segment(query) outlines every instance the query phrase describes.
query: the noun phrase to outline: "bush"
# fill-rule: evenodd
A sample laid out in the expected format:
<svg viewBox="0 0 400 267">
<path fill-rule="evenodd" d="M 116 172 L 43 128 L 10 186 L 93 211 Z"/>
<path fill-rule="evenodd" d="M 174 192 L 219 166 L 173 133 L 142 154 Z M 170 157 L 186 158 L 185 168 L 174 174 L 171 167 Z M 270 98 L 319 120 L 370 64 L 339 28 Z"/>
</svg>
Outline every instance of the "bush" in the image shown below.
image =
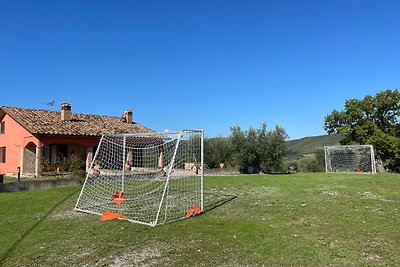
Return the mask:
<svg viewBox="0 0 400 267">
<path fill-rule="evenodd" d="M 299 170 L 303 172 L 316 172 L 320 171 L 317 161 L 314 154 L 310 154 L 305 156 L 300 159 L 299 160 Z"/>
<path fill-rule="evenodd" d="M 43 162 L 42 169 L 43 172 L 49 172 L 54 171 L 54 164 L 50 164 L 52 163 L 48 160 L 44 160 Z"/>
<path fill-rule="evenodd" d="M 308 172 L 323 172 L 325 169 L 325 153 L 323 149 L 319 148 L 315 150 L 314 149 L 314 153 L 305 155 L 300 158 L 296 160 L 292 159 L 291 160 L 287 159 L 284 163 L 284 168 L 289 171 L 291 172 L 295 171 Z"/>
<path fill-rule="evenodd" d="M 289 173 L 293 173 L 298 171 L 298 164 L 299 164 L 298 160 L 287 160 L 283 162 L 282 167 L 283 165 L 283 170 L 288 172 Z"/>
<path fill-rule="evenodd" d="M 71 155 L 63 159 L 62 165 L 62 169 L 65 171 L 69 172 L 73 177 L 77 178 L 81 178 L 85 177 L 86 172 L 85 171 L 86 164 L 84 160 L 80 157 L 74 154 L 71 154 Z"/>
<path fill-rule="evenodd" d="M 303 157 L 298 160 L 298 165 L 299 171 L 308 172 L 320 172 L 324 171 L 325 165 L 323 150 L 319 150 L 315 151 L 315 154 L 311 154 L 303 156 Z"/>
</svg>

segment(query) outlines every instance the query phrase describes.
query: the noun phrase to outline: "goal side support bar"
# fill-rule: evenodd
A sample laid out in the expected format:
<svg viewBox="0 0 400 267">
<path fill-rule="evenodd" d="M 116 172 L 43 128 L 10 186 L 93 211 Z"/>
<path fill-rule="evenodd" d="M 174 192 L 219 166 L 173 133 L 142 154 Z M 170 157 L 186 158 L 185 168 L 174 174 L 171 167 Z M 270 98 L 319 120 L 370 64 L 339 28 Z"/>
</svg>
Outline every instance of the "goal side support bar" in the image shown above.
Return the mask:
<svg viewBox="0 0 400 267">
<path fill-rule="evenodd" d="M 371 144 L 370 148 L 371 146 L 371 154 L 372 172 L 370 173 L 375 174 L 376 174 L 376 169 L 375 158 L 374 154 L 375 155 L 373 146 Z"/>
<path fill-rule="evenodd" d="M 79 203 L 85 188 L 86 183 L 87 185 L 88 178 L 90 174 L 89 171 L 86 175 L 86 177 L 81 189 L 80 192 L 78 199 L 75 205 L 74 210 L 84 212 L 91 213 L 91 212 L 78 209 L 78 205 Z M 97 157 L 97 153 L 98 155 L 101 146 L 104 139 L 104 135 L 103 135 L 100 140 L 99 143 L 98 148 L 96 151 L 91 163 L 89 170 L 90 171 L 92 170 L 95 160 Z"/>
<path fill-rule="evenodd" d="M 201 189 L 200 193 L 201 197 L 200 202 L 201 207 L 200 207 L 203 212 L 204 210 L 204 131 L 201 131 L 201 164 L 200 168 L 201 174 L 201 178 L 200 185 Z"/>
<path fill-rule="evenodd" d="M 170 167 L 169 165 L 168 170 L 166 180 L 164 187 L 163 192 L 157 212 L 156 217 L 156 218 L 153 224 L 151 225 L 153 226 L 157 225 L 159 217 L 163 203 L 167 190 L 169 183 L 173 166 L 175 161 L 176 156 L 180 141 L 182 137 L 183 133 L 183 131 L 181 131 L 178 137 L 175 147 L 171 162 L 170 163 Z"/>
</svg>

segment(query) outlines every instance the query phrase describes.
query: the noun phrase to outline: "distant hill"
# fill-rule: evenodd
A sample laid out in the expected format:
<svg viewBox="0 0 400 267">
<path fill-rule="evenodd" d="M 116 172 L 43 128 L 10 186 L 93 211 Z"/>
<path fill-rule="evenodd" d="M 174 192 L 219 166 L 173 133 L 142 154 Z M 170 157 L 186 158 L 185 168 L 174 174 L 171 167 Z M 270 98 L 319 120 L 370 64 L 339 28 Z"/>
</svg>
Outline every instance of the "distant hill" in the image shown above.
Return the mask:
<svg viewBox="0 0 400 267">
<path fill-rule="evenodd" d="M 326 135 L 310 137 L 301 138 L 301 139 L 287 141 L 287 145 L 285 153 L 285 157 L 292 159 L 297 159 L 305 155 L 314 153 L 315 149 L 319 148 L 323 148 L 324 146 L 339 145 L 339 141 L 343 138 L 340 135 L 334 134 L 332 135 Z"/>
</svg>

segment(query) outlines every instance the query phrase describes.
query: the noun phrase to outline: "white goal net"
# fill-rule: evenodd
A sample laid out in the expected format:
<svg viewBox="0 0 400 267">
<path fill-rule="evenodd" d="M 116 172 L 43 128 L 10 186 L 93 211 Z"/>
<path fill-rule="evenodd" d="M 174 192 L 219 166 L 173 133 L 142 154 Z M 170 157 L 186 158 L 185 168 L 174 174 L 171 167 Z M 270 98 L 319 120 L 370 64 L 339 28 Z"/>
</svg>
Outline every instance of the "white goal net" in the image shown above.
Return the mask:
<svg viewBox="0 0 400 267">
<path fill-rule="evenodd" d="M 325 154 L 325 160 L 326 172 L 357 173 L 370 173 L 375 174 L 376 172 L 374 150 L 372 145 L 348 145 L 344 146 L 324 146 Z"/>
<path fill-rule="evenodd" d="M 75 207 L 75 210 L 99 215 L 112 214 L 129 221 L 154 226 L 185 218 L 203 212 L 203 157 L 204 135 L 202 130 L 181 130 L 183 131 L 139 134 L 103 135 L 99 144 Z"/>
</svg>

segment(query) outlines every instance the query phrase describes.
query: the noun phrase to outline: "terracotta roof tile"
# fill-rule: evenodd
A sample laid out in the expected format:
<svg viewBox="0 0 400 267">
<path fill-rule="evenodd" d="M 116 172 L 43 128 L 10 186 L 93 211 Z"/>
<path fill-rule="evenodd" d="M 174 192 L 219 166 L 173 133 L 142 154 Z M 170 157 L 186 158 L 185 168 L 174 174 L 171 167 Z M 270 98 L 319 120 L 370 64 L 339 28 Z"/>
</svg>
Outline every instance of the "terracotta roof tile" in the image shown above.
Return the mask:
<svg viewBox="0 0 400 267">
<path fill-rule="evenodd" d="M 69 121 L 61 121 L 61 112 L 33 109 L 10 107 L 1 106 L 0 109 L 0 117 L 6 113 L 27 130 L 33 134 L 60 135 L 87 136 L 100 136 L 104 134 L 135 133 L 143 133 L 154 132 L 150 129 L 134 122 L 130 123 L 122 122 L 120 117 L 103 116 L 97 115 L 72 113 L 71 120 Z"/>
</svg>

